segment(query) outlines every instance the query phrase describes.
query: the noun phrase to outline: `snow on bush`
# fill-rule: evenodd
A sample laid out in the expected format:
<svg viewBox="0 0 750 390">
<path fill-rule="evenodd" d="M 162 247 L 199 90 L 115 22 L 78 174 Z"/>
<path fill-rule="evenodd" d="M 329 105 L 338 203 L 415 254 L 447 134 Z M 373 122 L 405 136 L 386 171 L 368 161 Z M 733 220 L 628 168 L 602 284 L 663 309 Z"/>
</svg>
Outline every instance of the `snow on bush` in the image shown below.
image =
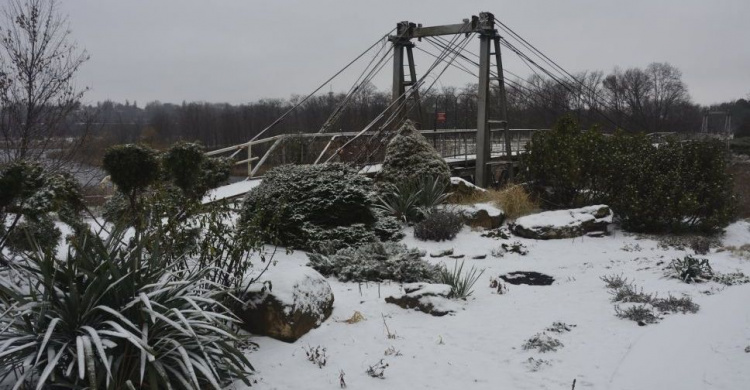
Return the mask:
<svg viewBox="0 0 750 390">
<path fill-rule="evenodd" d="M 379 281 L 390 280 L 400 282 L 436 282 L 439 277 L 440 267 L 432 265 L 421 259 L 419 250 L 408 248 L 404 245 L 391 242 L 379 243 L 366 244 L 357 248 L 344 248 L 332 255 L 328 256 L 320 254 L 309 254 L 309 265 L 325 276 L 336 276 L 342 281 Z"/>
<path fill-rule="evenodd" d="M 264 241 L 302 249 L 315 249 L 321 245 L 332 246 L 338 249 L 344 246 L 354 245 L 377 240 L 377 236 L 373 231 L 376 225 L 381 238 L 390 228 L 387 223 L 378 225 L 376 215 L 372 209 L 371 180 L 357 173 L 358 172 L 345 164 L 324 164 L 320 165 L 285 165 L 269 171 L 260 185 L 249 192 L 245 200 L 241 214 L 240 226 L 247 231 L 259 234 Z"/>
<path fill-rule="evenodd" d="M 70 174 L 49 172 L 38 162 L 17 161 L 0 167 L 0 233 L 0 250 L 9 244 L 18 251 L 31 249 L 32 245 L 28 240 L 29 236 L 22 230 L 27 230 L 43 249 L 51 249 L 56 246 L 61 233 L 53 224 L 50 213 L 56 213 L 60 219 L 72 226 L 77 226 L 80 220 L 79 213 L 83 207 L 83 201 L 78 184 Z"/>
<path fill-rule="evenodd" d="M 422 136 L 411 121 L 406 121 L 397 134 L 387 145 L 382 169 L 378 175 L 378 179 L 384 182 L 395 184 L 415 180 L 427 176 L 438 178 L 440 182 L 446 185 L 450 182 L 450 169 L 445 161 L 424 136 Z"/>
</svg>

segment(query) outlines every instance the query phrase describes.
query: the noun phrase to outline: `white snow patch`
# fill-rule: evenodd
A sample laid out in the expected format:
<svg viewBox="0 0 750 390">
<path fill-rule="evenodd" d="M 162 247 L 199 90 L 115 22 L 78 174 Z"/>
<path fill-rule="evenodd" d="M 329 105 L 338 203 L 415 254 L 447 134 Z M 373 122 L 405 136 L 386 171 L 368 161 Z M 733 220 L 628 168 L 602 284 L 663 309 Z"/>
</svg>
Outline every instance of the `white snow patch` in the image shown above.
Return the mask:
<svg viewBox="0 0 750 390">
<path fill-rule="evenodd" d="M 466 205 L 451 205 L 451 207 L 455 207 L 455 209 L 463 213 L 467 214 L 472 215 L 481 210 L 485 210 L 490 217 L 496 217 L 504 215 L 504 212 L 499 208 L 490 202 L 483 203 L 479 203 Z"/>
<path fill-rule="evenodd" d="M 663 270 L 672 258 L 682 258 L 692 250 L 660 249 L 657 241 L 615 230 L 611 236 L 540 241 L 513 237 L 529 249 L 528 255 L 507 254 L 499 260 L 490 256 L 483 260 L 424 257 L 433 264 L 445 262 L 450 269 L 456 261 L 465 261 L 464 271 L 474 266 L 485 271 L 468 300 L 452 316 L 434 317 L 383 302 L 385 297 L 403 293 L 399 283 L 346 283 L 328 279 L 337 301 L 331 318 L 292 345 L 266 337 L 253 337 L 261 348 L 247 355 L 258 372 L 253 378 L 260 382 L 249 389 L 330 389 L 339 387 L 339 375 L 342 370 L 349 388 L 364 389 L 521 389 L 569 389 L 576 378 L 576 389 L 744 389 L 750 381 L 750 355 L 743 350 L 750 345 L 750 285 L 726 287 L 714 283 L 688 284 L 663 277 Z M 663 296 L 688 294 L 701 308 L 697 314 L 671 314 L 659 323 L 642 327 L 616 317 L 610 295 L 599 277 L 622 274 L 647 292 Z M 505 241 L 482 237 L 478 233 L 464 228 L 452 242 L 424 242 L 414 239 L 411 227 L 402 243 L 430 252 L 452 248 L 458 254 L 487 254 Z M 507 293 L 501 295 L 489 286 L 488 278 L 514 271 L 535 271 L 554 276 L 557 282 L 550 286 L 509 285 Z M 569 332 L 555 336 L 565 347 L 545 354 L 521 349 L 525 341 L 558 321 L 578 325 Z M 739 260 L 726 251 L 706 254 L 715 272 L 750 272 L 750 262 Z M 329 361 L 323 369 L 309 362 L 299 348 L 308 345 L 326 347 Z M 277 255 L 279 271 L 307 264 L 304 252 Z M 735 223 L 726 229 L 733 244 L 750 241 L 747 223 Z M 381 360 L 389 365 L 382 380 L 369 377 L 364 371 Z M 529 369 L 528 359 L 548 361 L 537 372 Z M 344 322 L 358 311 L 365 319 L 352 325 Z M 383 353 L 392 347 L 401 357 Z M 387 338 L 386 325 L 396 339 Z M 639 246 L 636 252 L 622 248 Z"/>
<path fill-rule="evenodd" d="M 237 197 L 245 194 L 260 184 L 262 180 L 260 179 L 246 179 L 248 180 L 241 181 L 220 187 L 211 190 L 206 194 L 202 200 L 203 204 L 209 203 L 215 201 L 230 198 Z"/>
<path fill-rule="evenodd" d="M 265 294 L 258 296 L 253 300 L 259 304 L 269 294 L 276 298 L 284 307 L 287 314 L 293 311 L 302 311 L 315 314 L 321 319 L 324 315 L 320 303 L 329 300 L 332 293 L 330 286 L 324 277 L 312 268 L 298 264 L 285 263 L 281 266 L 271 267 L 252 285 L 246 290 L 250 292 L 259 292 L 266 286 L 264 282 L 271 281 L 271 290 L 266 289 Z M 246 276 L 245 284 L 253 279 L 255 275 Z"/>
<path fill-rule="evenodd" d="M 458 185 L 463 184 L 469 188 L 473 188 L 477 190 L 485 192 L 487 190 L 485 189 L 480 187 L 461 178 L 457 177 L 452 177 L 451 176 L 450 181 L 452 185 Z"/>
<path fill-rule="evenodd" d="M 529 229 L 548 227 L 560 228 L 559 227 L 575 226 L 587 221 L 591 221 L 596 219 L 593 215 L 596 211 L 603 207 L 608 207 L 605 205 L 596 205 L 575 209 L 547 211 L 518 218 L 515 223 Z M 599 220 L 612 223 L 612 213 L 608 216 Z"/>
</svg>

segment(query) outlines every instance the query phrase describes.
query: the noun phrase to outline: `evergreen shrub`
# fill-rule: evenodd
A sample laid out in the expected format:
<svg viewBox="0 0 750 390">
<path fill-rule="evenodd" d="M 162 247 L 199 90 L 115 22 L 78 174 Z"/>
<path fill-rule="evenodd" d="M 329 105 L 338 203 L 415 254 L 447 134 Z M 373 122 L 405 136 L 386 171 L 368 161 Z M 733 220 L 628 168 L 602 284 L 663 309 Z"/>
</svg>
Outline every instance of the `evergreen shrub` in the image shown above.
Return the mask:
<svg viewBox="0 0 750 390">
<path fill-rule="evenodd" d="M 378 215 L 373 209 L 372 183 L 370 179 L 358 174 L 356 170 L 342 163 L 314 165 L 287 165 L 274 168 L 267 173 L 260 185 L 249 192 L 244 202 L 241 214 L 240 225 L 246 231 L 259 232 L 262 240 L 290 247 L 312 250 L 327 247 L 339 248 L 385 238 L 390 232 L 397 234 L 392 221 L 378 222 Z"/>
<path fill-rule="evenodd" d="M 424 177 L 436 178 L 444 186 L 449 184 L 450 178 L 450 169 L 445 161 L 424 136 L 421 135 L 412 122 L 407 120 L 387 145 L 382 169 L 377 176 L 381 182 L 395 184 L 418 180 Z"/>
<path fill-rule="evenodd" d="M 524 178 L 534 183 L 537 197 L 552 208 L 565 208 L 602 203 L 610 205 L 626 230 L 638 232 L 691 232 L 712 233 L 727 225 L 734 217 L 735 201 L 732 189 L 732 179 L 727 170 L 727 151 L 719 141 L 668 142 L 655 146 L 643 135 L 630 135 L 620 132 L 607 137 L 596 130 L 581 131 L 571 118 L 565 117 L 550 131 L 535 134 L 522 161 Z"/>
<path fill-rule="evenodd" d="M 389 280 L 408 283 L 415 282 L 435 282 L 439 279 L 441 267 L 430 264 L 422 259 L 419 250 L 414 248 L 408 249 L 405 245 L 391 242 L 381 243 L 367 243 L 358 247 L 343 248 L 332 255 L 327 255 L 316 253 L 309 254 L 309 265 L 325 276 L 336 276 L 342 281 L 380 281 Z"/>
</svg>

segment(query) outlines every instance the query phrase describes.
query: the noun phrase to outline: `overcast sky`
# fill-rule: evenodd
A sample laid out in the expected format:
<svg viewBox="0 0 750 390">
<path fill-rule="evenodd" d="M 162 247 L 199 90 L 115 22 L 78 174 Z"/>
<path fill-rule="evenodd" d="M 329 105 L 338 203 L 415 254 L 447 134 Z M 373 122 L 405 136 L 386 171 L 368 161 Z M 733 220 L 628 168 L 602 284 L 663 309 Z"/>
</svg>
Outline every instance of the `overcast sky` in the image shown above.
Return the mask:
<svg viewBox="0 0 750 390">
<path fill-rule="evenodd" d="M 107 99 L 136 101 L 141 105 L 154 100 L 165 102 L 200 101 L 240 103 L 266 98 L 287 98 L 293 94 L 307 94 L 402 20 L 431 25 L 455 23 L 487 10 L 569 71 L 594 70 L 610 71 L 615 67 L 644 67 L 651 62 L 668 62 L 680 69 L 694 102 L 705 104 L 746 97 L 750 90 L 750 0 L 492 0 L 442 0 L 426 1 L 404 0 L 203 0 L 61 0 L 61 12 L 68 15 L 73 38 L 92 56 L 79 73 L 78 84 L 92 88 L 84 100 L 91 102 Z M 360 66 L 324 90 L 345 91 L 364 67 Z M 469 76 L 449 73 L 435 86 L 460 86 L 472 81 Z M 509 53 L 503 53 L 507 69 L 524 76 L 531 72 Z M 388 66 L 376 81 L 379 89 L 388 89 Z M 418 57 L 418 71 L 429 67 L 428 58 Z"/>
</svg>

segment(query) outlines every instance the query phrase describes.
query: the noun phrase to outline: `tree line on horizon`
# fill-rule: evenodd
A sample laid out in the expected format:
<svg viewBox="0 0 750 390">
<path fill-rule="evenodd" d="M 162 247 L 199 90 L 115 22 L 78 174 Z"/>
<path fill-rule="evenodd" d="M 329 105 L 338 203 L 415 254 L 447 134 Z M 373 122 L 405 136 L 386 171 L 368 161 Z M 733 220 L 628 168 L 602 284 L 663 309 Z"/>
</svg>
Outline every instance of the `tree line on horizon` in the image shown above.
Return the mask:
<svg viewBox="0 0 750 390">
<path fill-rule="evenodd" d="M 619 129 L 632 132 L 668 132 L 687 133 L 700 131 L 705 111 L 724 111 L 732 115 L 732 130 L 736 137 L 750 136 L 750 102 L 745 98 L 708 106 L 693 103 L 678 68 L 666 63 L 653 63 L 644 68 L 616 69 L 608 74 L 598 71 L 582 72 L 576 75 L 579 85 L 563 84 L 549 77 L 534 75 L 523 82 L 507 81 L 508 115 L 511 128 L 549 128 L 561 116 L 571 114 L 585 128 L 598 125 L 607 133 Z M 294 95 L 288 99 L 267 99 L 241 104 L 199 102 L 165 103 L 153 101 L 140 108 L 137 103 L 106 101 L 80 108 L 88 118 L 94 118 L 89 137 L 107 144 L 143 142 L 160 148 L 181 140 L 202 142 L 208 149 L 245 142 L 262 131 L 288 110 L 300 102 L 303 96 Z M 327 123 L 327 132 L 349 132 L 361 130 L 391 104 L 390 92 L 380 91 L 368 84 L 352 96 L 350 103 L 333 123 L 327 121 L 347 95 L 331 92 L 311 97 L 263 136 L 286 133 L 317 132 Z M 477 84 L 469 84 L 461 88 L 447 87 L 421 95 L 420 106 L 412 105 L 409 116 L 423 129 L 476 128 L 477 104 Z M 715 132 L 723 130 L 725 117 L 711 115 L 708 131 Z M 493 108 L 497 109 L 497 92 L 493 91 Z"/>
</svg>

